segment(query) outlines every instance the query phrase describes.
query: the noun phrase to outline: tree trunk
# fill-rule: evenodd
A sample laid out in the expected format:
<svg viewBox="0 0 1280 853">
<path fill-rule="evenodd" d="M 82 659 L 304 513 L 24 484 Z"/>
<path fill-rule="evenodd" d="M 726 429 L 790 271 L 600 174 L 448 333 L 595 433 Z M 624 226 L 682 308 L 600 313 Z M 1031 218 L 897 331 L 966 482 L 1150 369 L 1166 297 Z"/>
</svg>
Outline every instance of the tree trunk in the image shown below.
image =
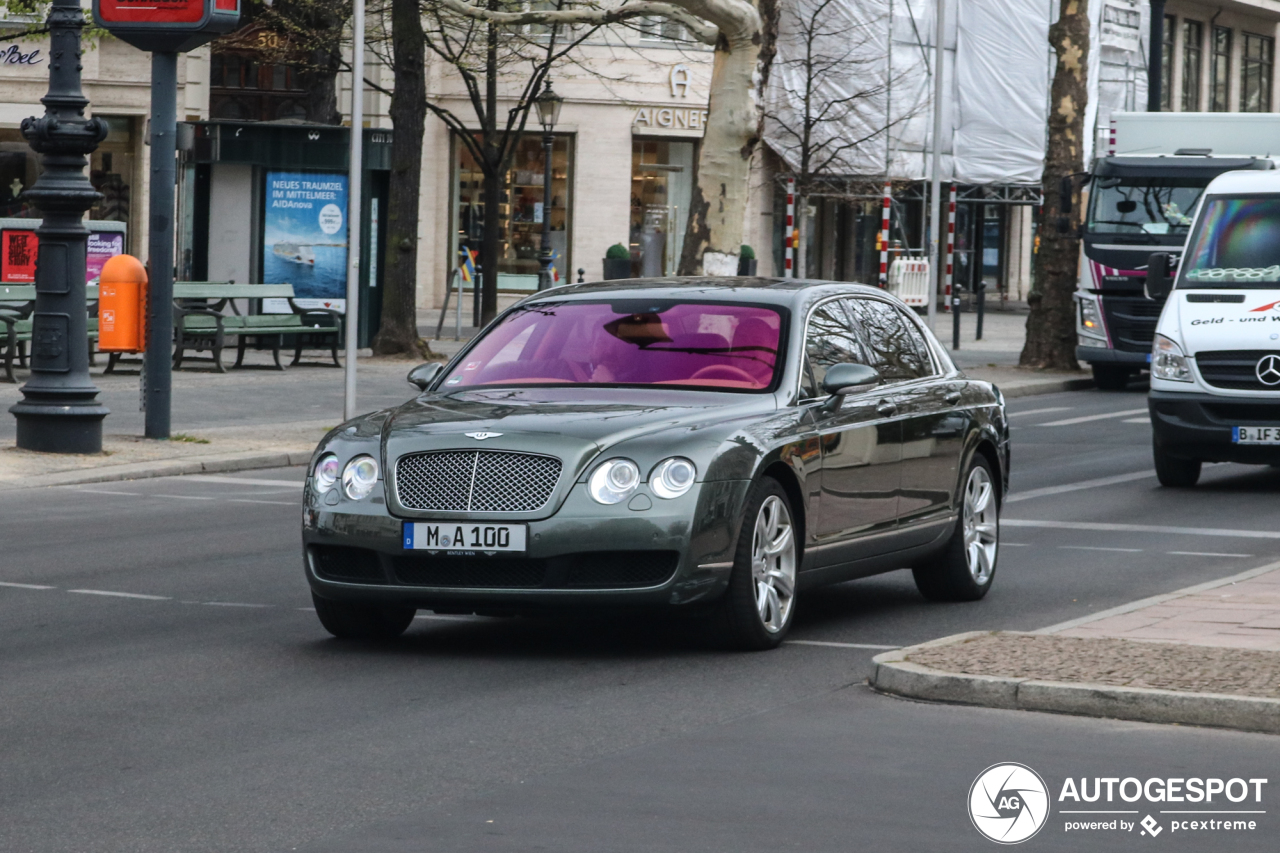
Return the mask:
<svg viewBox="0 0 1280 853">
<path fill-rule="evenodd" d="M 336 49 L 322 47 L 312 51 L 310 57 L 310 67 L 305 67 L 299 71 L 299 85 L 305 90 L 302 99 L 308 121 L 330 125 L 339 125 L 343 122 L 338 106 L 336 78 L 341 66 L 341 58 Z M 342 21 L 336 21 L 332 26 L 341 26 Z"/>
<path fill-rule="evenodd" d="M 385 278 L 380 329 L 372 342 L 376 354 L 423 353 L 417 328 L 416 297 L 419 202 L 426 103 L 425 88 L 425 38 L 417 0 L 391 0 L 394 61 L 394 90 L 389 111 L 394 131 L 392 145 L 388 203 Z"/>
<path fill-rule="evenodd" d="M 1019 362 L 1022 367 L 1079 370 L 1075 355 L 1076 332 L 1073 297 L 1077 284 L 1079 257 L 1080 183 L 1073 178 L 1065 200 L 1071 215 L 1063 216 L 1062 179 L 1082 171 L 1084 116 L 1087 99 L 1087 60 L 1089 48 L 1088 0 L 1061 0 L 1059 20 L 1049 29 L 1049 41 L 1058 56 L 1051 91 L 1047 150 L 1042 182 L 1044 204 L 1039 232 L 1040 242 L 1035 261 L 1035 289 L 1028 297 L 1031 310 L 1027 323 L 1027 337 Z"/>
<path fill-rule="evenodd" d="M 764 38 L 762 21 L 754 6 L 740 0 L 726 2 L 683 2 L 678 4 L 717 25 L 722 33 L 714 55 L 707 123 L 698 161 L 686 233 L 679 269 L 681 275 L 736 276 L 743 237 L 751 158 L 759 139 L 760 112 L 756 81 Z"/>
</svg>

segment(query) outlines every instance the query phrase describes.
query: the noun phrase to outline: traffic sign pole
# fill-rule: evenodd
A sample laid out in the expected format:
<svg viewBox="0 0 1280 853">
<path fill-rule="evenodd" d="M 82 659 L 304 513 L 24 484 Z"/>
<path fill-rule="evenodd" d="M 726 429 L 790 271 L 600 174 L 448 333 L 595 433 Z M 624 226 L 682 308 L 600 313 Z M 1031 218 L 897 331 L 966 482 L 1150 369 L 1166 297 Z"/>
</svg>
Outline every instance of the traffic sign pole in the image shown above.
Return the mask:
<svg viewBox="0 0 1280 853">
<path fill-rule="evenodd" d="M 152 56 L 150 169 L 149 293 L 147 323 L 148 346 L 144 357 L 143 396 L 145 411 L 145 437 L 155 439 L 169 439 L 171 424 L 173 309 L 173 274 L 175 187 L 177 70 L 177 53 L 156 51 Z"/>
</svg>

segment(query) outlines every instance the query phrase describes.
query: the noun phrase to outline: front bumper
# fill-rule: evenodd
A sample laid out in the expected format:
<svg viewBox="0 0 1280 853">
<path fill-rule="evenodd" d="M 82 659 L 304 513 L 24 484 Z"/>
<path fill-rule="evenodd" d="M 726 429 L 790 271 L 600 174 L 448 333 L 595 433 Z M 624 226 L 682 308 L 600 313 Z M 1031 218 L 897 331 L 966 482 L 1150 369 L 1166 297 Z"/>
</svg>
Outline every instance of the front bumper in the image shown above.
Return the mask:
<svg viewBox="0 0 1280 853">
<path fill-rule="evenodd" d="M 649 510 L 631 511 L 626 503 L 604 508 L 576 487 L 554 515 L 528 523 L 528 549 L 523 555 L 492 555 L 407 550 L 403 547 L 402 522 L 376 503 L 343 501 L 332 507 L 314 501 L 304 513 L 303 534 L 304 569 L 312 591 L 320 597 L 338 600 L 403 604 L 447 612 L 496 612 L 548 608 L 642 605 L 685 605 L 719 596 L 727 585 L 747 481 L 701 483 L 687 495 L 674 500 L 651 499 Z"/>
<path fill-rule="evenodd" d="M 1148 367 L 1150 353 L 1142 351 L 1134 352 L 1099 346 L 1087 346 L 1079 345 L 1076 349 L 1076 359 L 1090 364 L 1121 364 L 1141 368 Z"/>
<path fill-rule="evenodd" d="M 1248 464 L 1280 464 L 1280 446 L 1254 445 L 1240 445 L 1232 442 L 1233 426 L 1280 426 L 1280 399 L 1273 401 L 1258 398 L 1189 392 L 1173 392 L 1152 390 L 1149 394 L 1149 408 L 1154 438 L 1164 452 L 1174 457 L 1212 462 L 1234 462 Z"/>
</svg>

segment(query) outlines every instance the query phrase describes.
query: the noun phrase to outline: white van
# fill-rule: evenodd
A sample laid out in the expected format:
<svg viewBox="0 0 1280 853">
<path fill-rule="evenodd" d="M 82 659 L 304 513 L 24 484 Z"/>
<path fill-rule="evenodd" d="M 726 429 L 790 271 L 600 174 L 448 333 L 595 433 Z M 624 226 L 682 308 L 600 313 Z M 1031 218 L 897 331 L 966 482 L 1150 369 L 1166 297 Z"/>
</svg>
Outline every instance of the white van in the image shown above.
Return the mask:
<svg viewBox="0 0 1280 853">
<path fill-rule="evenodd" d="M 1215 178 L 1205 190 L 1176 273 L 1171 275 L 1169 254 L 1151 254 L 1146 278 L 1149 297 L 1168 297 L 1157 325 L 1152 354 L 1149 403 L 1156 471 L 1162 486 L 1192 487 L 1199 478 L 1202 463 L 1228 461 L 1250 464 L 1280 464 L 1280 171 L 1233 171 Z"/>
</svg>

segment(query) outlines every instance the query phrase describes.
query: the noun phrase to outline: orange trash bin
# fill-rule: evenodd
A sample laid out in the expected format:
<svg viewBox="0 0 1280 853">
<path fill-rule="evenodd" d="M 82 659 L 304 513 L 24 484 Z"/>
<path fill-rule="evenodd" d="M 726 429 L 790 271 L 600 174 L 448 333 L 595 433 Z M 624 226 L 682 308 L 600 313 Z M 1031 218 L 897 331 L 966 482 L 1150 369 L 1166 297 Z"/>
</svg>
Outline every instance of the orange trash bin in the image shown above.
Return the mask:
<svg viewBox="0 0 1280 853">
<path fill-rule="evenodd" d="M 146 348 L 146 311 L 148 275 L 142 262 L 130 255 L 122 254 L 110 258 L 103 267 L 99 279 L 99 351 L 130 353 L 144 352 Z"/>
</svg>

